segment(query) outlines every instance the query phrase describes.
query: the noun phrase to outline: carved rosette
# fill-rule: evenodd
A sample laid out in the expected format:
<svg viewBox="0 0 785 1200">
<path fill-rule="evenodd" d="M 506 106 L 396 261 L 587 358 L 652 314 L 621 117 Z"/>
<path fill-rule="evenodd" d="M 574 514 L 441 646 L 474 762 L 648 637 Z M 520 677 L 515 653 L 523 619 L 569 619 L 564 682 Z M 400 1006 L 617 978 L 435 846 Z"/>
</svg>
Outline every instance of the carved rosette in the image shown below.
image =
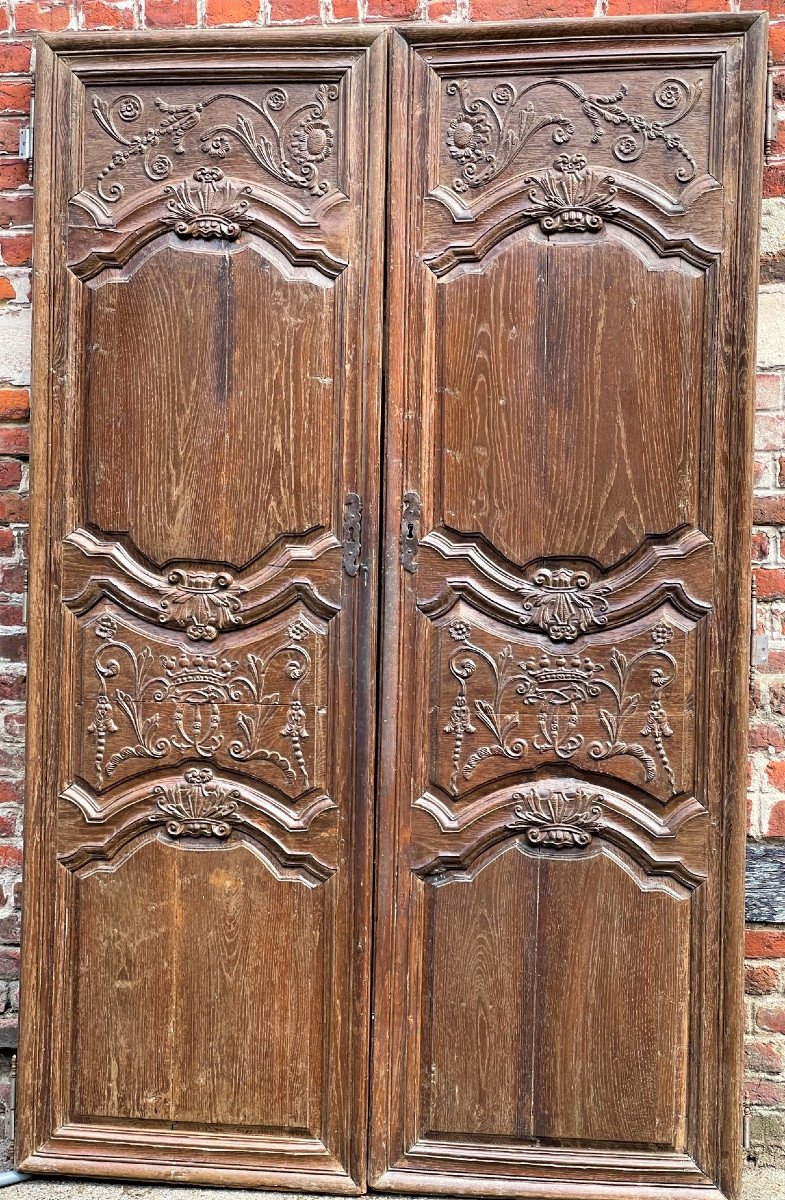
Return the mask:
<svg viewBox="0 0 785 1200">
<path fill-rule="evenodd" d="M 593 836 L 603 829 L 601 795 L 579 787 L 574 789 L 561 788 L 543 789 L 531 789 L 523 793 L 513 793 L 513 800 L 518 802 L 514 810 L 514 817 L 506 827 L 512 831 L 523 831 L 530 845 L 556 849 L 587 847 Z"/>
<path fill-rule="evenodd" d="M 552 641 L 572 641 L 591 628 L 604 626 L 607 622 L 608 601 L 606 597 L 610 589 L 607 585 L 595 585 L 587 572 L 580 570 L 540 568 L 524 590 L 526 597 L 522 603 L 521 625 L 534 626 L 545 632 Z"/>
</svg>

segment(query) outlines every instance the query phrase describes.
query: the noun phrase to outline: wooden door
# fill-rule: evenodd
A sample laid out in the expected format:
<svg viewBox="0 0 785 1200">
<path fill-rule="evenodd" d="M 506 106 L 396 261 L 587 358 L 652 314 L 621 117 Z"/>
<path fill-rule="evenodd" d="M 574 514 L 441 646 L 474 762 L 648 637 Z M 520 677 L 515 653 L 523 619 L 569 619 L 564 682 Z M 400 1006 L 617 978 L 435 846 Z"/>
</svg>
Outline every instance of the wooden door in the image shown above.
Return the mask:
<svg viewBox="0 0 785 1200">
<path fill-rule="evenodd" d="M 766 18 L 748 16 L 400 31 L 393 35 L 389 250 L 390 276 L 385 619 L 379 811 L 371 1180 L 379 1188 L 438 1193 L 576 1198 L 735 1197 L 740 1183 L 741 957 L 753 337 Z"/>
<path fill-rule="evenodd" d="M 374 31 L 53 38 L 39 49 L 37 77 L 34 414 L 29 773 L 18 1162 L 24 1170 L 354 1192 L 365 1185 L 376 578 L 372 548 L 377 536 L 385 47 Z"/>
</svg>

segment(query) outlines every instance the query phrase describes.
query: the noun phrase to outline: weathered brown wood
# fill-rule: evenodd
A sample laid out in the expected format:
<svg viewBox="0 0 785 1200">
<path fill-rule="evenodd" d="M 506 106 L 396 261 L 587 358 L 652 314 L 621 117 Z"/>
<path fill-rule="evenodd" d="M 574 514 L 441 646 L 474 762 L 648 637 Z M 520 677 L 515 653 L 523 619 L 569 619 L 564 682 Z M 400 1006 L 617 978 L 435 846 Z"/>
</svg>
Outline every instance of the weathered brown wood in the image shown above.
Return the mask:
<svg viewBox="0 0 785 1200">
<path fill-rule="evenodd" d="M 365 1185 L 367 1120 L 379 458 L 385 39 L 377 30 L 243 35 L 53 38 L 39 52 L 34 450 L 27 888 L 17 1156 L 25 1170 L 357 1193 Z"/>
<path fill-rule="evenodd" d="M 402 30 L 391 35 L 391 154 L 383 679 L 380 755 L 371 1180 L 375 1187 L 412 1192 L 570 1198 L 736 1198 L 740 1183 L 740 991 L 747 595 L 745 549 L 750 516 L 751 382 L 765 19 L 749 16 Z"/>
</svg>

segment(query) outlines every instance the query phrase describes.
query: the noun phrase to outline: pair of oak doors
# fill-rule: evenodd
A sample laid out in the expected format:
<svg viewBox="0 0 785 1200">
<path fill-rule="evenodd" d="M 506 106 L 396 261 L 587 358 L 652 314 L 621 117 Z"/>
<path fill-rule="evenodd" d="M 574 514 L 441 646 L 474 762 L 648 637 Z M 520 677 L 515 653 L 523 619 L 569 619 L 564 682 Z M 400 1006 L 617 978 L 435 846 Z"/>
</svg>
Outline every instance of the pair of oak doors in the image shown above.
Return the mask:
<svg viewBox="0 0 785 1200">
<path fill-rule="evenodd" d="M 18 1163 L 24 1170 L 349 1193 L 367 1190 L 530 1197 L 709 1200 L 737 1196 L 740 1164 L 740 990 L 753 336 L 766 18 L 750 14 L 685 20 L 158 36 L 52 37 L 37 57 L 34 428 L 29 761 Z"/>
</svg>

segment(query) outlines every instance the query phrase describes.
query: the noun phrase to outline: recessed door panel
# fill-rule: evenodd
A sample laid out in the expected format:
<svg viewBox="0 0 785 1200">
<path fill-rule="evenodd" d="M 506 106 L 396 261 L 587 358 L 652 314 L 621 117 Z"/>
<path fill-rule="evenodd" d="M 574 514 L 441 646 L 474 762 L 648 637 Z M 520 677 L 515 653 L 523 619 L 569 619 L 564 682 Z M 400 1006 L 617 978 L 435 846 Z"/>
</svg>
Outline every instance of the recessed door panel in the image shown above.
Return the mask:
<svg viewBox="0 0 785 1200">
<path fill-rule="evenodd" d="M 370 970 L 376 573 L 380 368 L 383 43 L 372 32 L 251 38 L 228 45 L 213 38 L 169 40 L 151 63 L 144 47 L 74 37 L 43 48 L 39 60 L 40 146 L 52 146 L 40 165 L 36 255 L 40 270 L 36 347 L 36 480 L 31 604 L 31 717 L 25 987 L 18 1156 L 26 1170 L 357 1193 L 365 1184 Z"/>
<path fill-rule="evenodd" d="M 387 439 L 386 600 L 380 769 L 371 1179 L 376 1187 L 423 1193 L 665 1197 L 677 1189 L 716 1199 L 738 1195 L 739 1030 L 744 767 L 740 718 L 745 706 L 751 325 L 756 244 L 748 229 L 758 197 L 762 25 L 710 18 L 685 22 L 415 31 L 394 34 Z"/>
</svg>

